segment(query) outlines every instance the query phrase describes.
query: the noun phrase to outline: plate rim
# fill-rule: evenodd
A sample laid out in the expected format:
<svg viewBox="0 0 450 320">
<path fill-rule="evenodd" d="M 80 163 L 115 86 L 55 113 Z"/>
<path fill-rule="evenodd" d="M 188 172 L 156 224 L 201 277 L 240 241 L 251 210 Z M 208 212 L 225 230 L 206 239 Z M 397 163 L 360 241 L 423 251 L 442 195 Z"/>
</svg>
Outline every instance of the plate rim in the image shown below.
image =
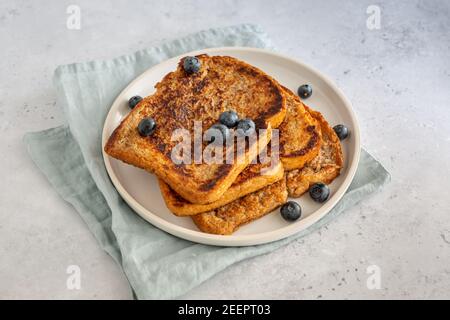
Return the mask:
<svg viewBox="0 0 450 320">
<path fill-rule="evenodd" d="M 353 180 L 359 162 L 361 149 L 359 124 L 355 113 L 349 100 L 331 79 L 316 69 L 294 58 L 267 49 L 248 47 L 233 47 L 227 46 L 202 49 L 184 53 L 175 57 L 165 60 L 147 69 L 128 84 L 117 96 L 111 106 L 105 119 L 102 132 L 101 146 L 103 159 L 108 175 L 119 194 L 132 209 L 141 217 L 154 226 L 170 234 L 183 239 L 198 243 L 219 246 L 249 246 L 272 242 L 283 239 L 306 229 L 326 216 L 342 198 Z M 131 196 L 118 179 L 111 165 L 110 156 L 105 152 L 104 147 L 109 137 L 106 130 L 114 115 L 112 111 L 118 109 L 119 99 L 122 95 L 154 69 L 164 64 L 170 64 L 176 62 L 181 58 L 188 55 L 212 54 L 222 51 L 237 51 L 262 53 L 270 55 L 278 59 L 283 59 L 298 65 L 312 73 L 329 86 L 341 100 L 349 113 L 353 128 L 352 135 L 355 141 L 355 150 L 352 158 L 346 161 L 349 165 L 347 173 L 341 184 L 332 197 L 333 201 L 328 201 L 310 215 L 297 222 L 278 229 L 251 235 L 214 235 L 176 225 L 160 217 L 151 211 L 145 208 Z"/>
</svg>

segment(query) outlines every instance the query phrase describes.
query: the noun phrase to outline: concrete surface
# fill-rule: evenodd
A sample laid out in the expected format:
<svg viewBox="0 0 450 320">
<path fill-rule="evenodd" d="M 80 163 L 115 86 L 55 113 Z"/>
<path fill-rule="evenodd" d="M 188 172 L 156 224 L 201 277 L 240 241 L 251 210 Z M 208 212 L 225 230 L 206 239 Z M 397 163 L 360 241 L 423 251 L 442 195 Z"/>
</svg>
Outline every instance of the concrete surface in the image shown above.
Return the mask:
<svg viewBox="0 0 450 320">
<path fill-rule="evenodd" d="M 450 6 L 449 1 L 258 1 L 80 1 L 21 1 L 3 0 L 0 4 L 0 96 L 0 294 L 0 298 L 127 299 L 131 296 L 125 277 L 109 257 L 99 247 L 75 211 L 58 196 L 27 155 L 22 139 L 25 132 L 44 129 L 64 123 L 63 113 L 56 105 L 51 79 L 56 66 L 72 62 L 113 57 L 147 47 L 164 38 L 172 38 L 206 28 L 248 22 L 261 24 L 281 51 L 316 67 L 336 81 L 353 103 L 361 124 L 363 145 L 389 169 L 394 180 L 385 190 L 352 209 L 321 231 L 269 254 L 237 264 L 192 291 L 184 298 L 274 298 L 278 299 L 329 298 L 450 298 L 450 55 Z M 66 29 L 66 8 L 70 3 L 81 7 L 81 30 Z M 66 269 L 69 265 L 79 265 L 82 272 L 81 290 L 68 290 Z M 378 5 L 381 10 L 381 29 L 369 30 L 366 25 L 368 5 Z M 369 290 L 367 267 L 377 265 L 381 273 L 381 289 Z"/>
</svg>

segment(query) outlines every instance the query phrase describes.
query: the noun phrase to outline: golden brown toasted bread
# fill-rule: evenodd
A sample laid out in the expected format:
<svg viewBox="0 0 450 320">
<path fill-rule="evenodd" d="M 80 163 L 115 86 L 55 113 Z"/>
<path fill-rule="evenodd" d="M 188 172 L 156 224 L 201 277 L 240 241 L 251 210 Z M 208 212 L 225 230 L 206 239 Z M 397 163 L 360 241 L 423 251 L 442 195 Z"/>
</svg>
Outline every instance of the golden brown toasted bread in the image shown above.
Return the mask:
<svg viewBox="0 0 450 320">
<path fill-rule="evenodd" d="M 280 152 L 283 152 L 281 159 L 284 168 L 290 170 L 303 167 L 305 163 L 315 157 L 318 153 L 321 141 L 319 124 L 305 109 L 300 100 L 288 89 L 283 86 L 283 94 L 286 98 L 286 102 L 287 110 L 285 119 L 278 129 L 280 130 Z M 269 165 L 254 164 L 250 164 L 237 178 L 221 198 L 211 203 L 205 204 L 194 204 L 184 199 L 180 196 L 164 182 L 160 179 L 160 187 L 163 198 L 167 206 L 175 215 L 182 216 L 194 215 L 203 212 L 212 210 L 262 188 L 272 183 L 281 179 L 282 171 L 281 165 L 272 169 L 273 174 L 267 175 L 262 175 L 258 172 Z"/>
<path fill-rule="evenodd" d="M 284 119 L 286 111 L 286 102 L 281 88 L 276 81 L 262 71 L 239 60 L 229 57 L 200 55 L 201 68 L 199 72 L 188 75 L 183 69 L 181 61 L 176 71 L 169 73 L 156 86 L 156 93 L 146 98 L 137 105 L 115 130 L 105 146 L 105 150 L 109 155 L 125 162 L 154 173 L 185 199 L 193 203 L 204 204 L 218 200 L 231 185 L 248 164 L 270 141 L 270 129 L 278 127 Z M 265 137 L 259 136 L 257 141 L 250 143 L 244 154 L 232 164 L 210 164 L 206 163 L 176 164 L 171 159 L 172 150 L 179 141 L 171 141 L 172 133 L 177 129 L 186 128 L 192 137 L 194 133 L 194 121 L 201 121 L 203 133 L 217 121 L 220 114 L 227 110 L 235 110 L 241 118 L 249 118 L 254 121 L 257 129 L 268 129 Z M 152 117 L 156 122 L 156 130 L 150 137 L 141 137 L 136 129 L 139 123 L 144 117 Z M 203 142 L 202 151 L 208 145 Z M 231 150 L 227 149 L 223 151 L 226 155 Z"/>
<path fill-rule="evenodd" d="M 306 110 L 303 103 L 300 100 L 298 96 L 288 89 L 283 87 L 283 89 L 286 99 L 287 110 L 285 119 L 279 128 L 280 140 L 280 154 L 283 165 L 286 171 L 301 168 L 309 161 L 315 157 L 319 153 L 321 141 L 320 130 L 320 126 L 317 120 L 312 117 Z"/>
<path fill-rule="evenodd" d="M 257 219 L 265 215 L 286 202 L 287 198 L 286 182 L 284 178 L 281 180 L 243 197 L 217 209 L 207 212 L 192 216 L 193 221 L 201 231 L 214 234 L 227 235 L 231 234 L 242 225 Z"/>
<path fill-rule="evenodd" d="M 339 174 L 343 164 L 343 157 L 340 142 L 334 131 L 320 113 L 304 106 L 306 112 L 312 116 L 318 123 L 320 127 L 321 147 L 319 153 L 316 157 L 309 161 L 303 168 L 290 171 L 285 173 L 286 178 L 243 197 L 217 209 L 207 212 L 192 216 L 192 219 L 201 231 L 209 233 L 227 235 L 231 234 L 241 225 L 255 220 L 265 215 L 284 203 L 287 199 L 287 195 L 294 197 L 298 197 L 308 190 L 311 184 L 318 182 L 331 183 Z"/>
<path fill-rule="evenodd" d="M 318 155 L 308 163 L 301 169 L 293 170 L 286 173 L 286 180 L 288 192 L 290 197 L 299 197 L 308 190 L 311 185 L 318 182 L 329 184 L 338 176 L 343 165 L 343 155 L 339 139 L 334 131 L 322 115 L 322 114 L 305 106 L 307 111 L 320 123 L 322 139 L 321 147 Z"/>
<path fill-rule="evenodd" d="M 291 197 L 298 197 L 309 189 L 310 184 L 318 182 L 330 183 L 339 174 L 343 161 L 340 143 L 334 131 L 320 113 L 309 108 L 293 97 L 291 92 L 284 91 L 287 103 L 286 123 L 289 118 L 295 125 L 289 126 L 284 122 L 280 127 L 280 143 L 285 147 L 280 149 L 280 153 L 284 150 L 291 150 L 290 156 L 294 154 L 294 146 L 305 151 L 297 153 L 297 157 L 293 156 L 296 161 L 296 165 L 307 162 L 305 167 L 285 173 L 289 187 L 279 181 L 283 170 L 275 171 L 271 178 L 261 176 L 260 169 L 268 165 L 251 164 L 242 172 L 222 198 L 210 204 L 192 204 L 182 198 L 161 180 L 160 184 L 163 197 L 170 210 L 176 214 L 182 216 L 191 215 L 193 220 L 200 230 L 204 232 L 224 235 L 233 233 L 239 226 L 257 219 L 261 217 L 286 201 L 283 195 L 283 188 L 287 188 Z M 311 126 L 313 130 L 304 129 Z M 297 138 L 302 135 L 302 139 Z"/>
<path fill-rule="evenodd" d="M 218 208 L 246 195 L 260 189 L 277 181 L 284 177 L 284 170 L 279 157 L 274 157 L 272 162 L 263 163 L 259 162 L 248 166 L 239 175 L 227 191 L 216 201 L 206 204 L 194 204 L 184 199 L 179 195 L 163 181 L 159 178 L 159 184 L 162 196 L 169 210 L 178 216 L 191 216 Z"/>
</svg>

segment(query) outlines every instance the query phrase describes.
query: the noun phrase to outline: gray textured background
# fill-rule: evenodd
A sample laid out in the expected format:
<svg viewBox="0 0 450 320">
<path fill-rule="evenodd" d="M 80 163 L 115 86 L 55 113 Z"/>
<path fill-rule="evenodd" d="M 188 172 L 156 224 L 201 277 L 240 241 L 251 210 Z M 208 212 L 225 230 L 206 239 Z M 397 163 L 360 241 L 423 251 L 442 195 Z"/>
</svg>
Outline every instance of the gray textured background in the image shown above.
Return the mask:
<svg viewBox="0 0 450 320">
<path fill-rule="evenodd" d="M 248 22 L 261 24 L 281 51 L 316 67 L 335 80 L 352 101 L 360 121 L 363 145 L 389 169 L 394 180 L 385 190 L 347 212 L 326 228 L 270 254 L 237 264 L 192 291 L 187 298 L 450 298 L 450 53 L 450 1 L 223 1 L 33 1 L 1 0 L 0 5 L 0 144 L 0 298 L 113 298 L 126 299 L 131 297 L 124 275 L 108 256 L 100 250 L 93 237 L 73 209 L 60 198 L 30 160 L 21 139 L 24 133 L 60 125 L 63 121 L 62 111 L 55 106 L 55 94 L 51 82 L 53 70 L 60 64 L 113 57 L 147 47 L 164 38 L 172 38 L 206 28 Z M 82 290 L 66 290 L 66 267 L 72 264 L 80 265 L 82 272 Z M 81 6 L 81 30 L 67 30 L 66 25 L 66 8 L 70 3 Z M 366 29 L 366 7 L 372 3 L 381 7 L 381 30 Z M 374 264 L 381 268 L 382 286 L 381 290 L 368 290 L 366 267 Z"/>
</svg>

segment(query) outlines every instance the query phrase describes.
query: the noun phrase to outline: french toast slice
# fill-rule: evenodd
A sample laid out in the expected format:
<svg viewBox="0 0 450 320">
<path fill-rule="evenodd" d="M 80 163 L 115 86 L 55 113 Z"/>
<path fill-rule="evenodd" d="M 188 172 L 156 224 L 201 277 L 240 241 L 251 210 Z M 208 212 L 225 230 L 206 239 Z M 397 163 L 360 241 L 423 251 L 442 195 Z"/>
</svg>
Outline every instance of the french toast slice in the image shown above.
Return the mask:
<svg viewBox="0 0 450 320">
<path fill-rule="evenodd" d="M 303 103 L 288 89 L 283 87 L 283 94 L 286 98 L 286 115 L 285 119 L 278 129 L 280 130 L 279 141 L 279 149 L 278 153 L 283 152 L 284 154 L 281 159 L 284 168 L 296 168 L 303 167 L 305 163 L 315 157 L 319 153 L 321 139 L 319 124 L 305 109 Z M 280 179 L 283 170 L 280 165 L 271 169 L 273 173 L 267 173 L 263 176 L 258 172 L 268 166 L 260 164 L 250 164 L 236 179 L 224 195 L 214 202 L 206 204 L 199 204 L 191 203 L 180 196 L 161 179 L 159 181 L 162 196 L 167 206 L 175 215 L 182 216 L 188 216 L 211 210 L 226 204 L 262 188 Z"/>
<path fill-rule="evenodd" d="M 290 197 L 299 197 L 307 191 L 312 184 L 320 182 L 327 184 L 331 183 L 340 173 L 340 171 L 343 165 L 343 155 L 340 141 L 333 129 L 324 118 L 321 113 L 313 110 L 305 106 L 307 111 L 320 123 L 322 139 L 321 147 L 318 155 L 306 164 L 303 168 L 286 172 L 286 179 L 287 189 Z"/>
<path fill-rule="evenodd" d="M 304 105 L 300 100 L 298 96 L 288 89 L 283 86 L 283 92 L 286 98 L 287 111 L 285 119 L 279 128 L 280 152 L 281 160 L 286 171 L 302 168 L 307 162 L 316 157 L 319 152 L 321 143 L 321 135 L 319 122 L 306 110 Z"/>
<path fill-rule="evenodd" d="M 215 209 L 225 205 L 248 194 L 258 190 L 283 178 L 284 176 L 284 170 L 280 161 L 265 175 L 260 174 L 262 164 L 249 165 L 237 178 L 221 198 L 213 202 L 206 204 L 194 204 L 187 201 L 181 197 L 166 184 L 161 180 L 159 180 L 160 187 L 163 198 L 169 210 L 178 216 L 190 216 Z"/>
<path fill-rule="evenodd" d="M 230 235 L 242 225 L 255 220 L 269 213 L 281 205 L 286 202 L 288 195 L 286 187 L 286 180 L 284 178 L 279 181 L 221 207 L 211 211 L 192 216 L 193 221 L 202 232 L 223 235 Z"/>
<path fill-rule="evenodd" d="M 278 153 L 283 152 L 281 159 L 284 168 L 288 165 L 288 169 L 303 167 L 305 163 L 315 157 L 318 153 L 321 141 L 319 124 L 305 109 L 303 103 L 288 89 L 283 87 L 283 94 L 286 98 L 286 115 L 285 119 L 278 129 L 280 130 L 279 141 L 279 149 Z M 214 202 L 206 204 L 197 204 L 191 203 L 180 196 L 163 181 L 159 180 L 160 187 L 163 199 L 168 207 L 175 215 L 182 216 L 186 216 L 193 215 L 211 210 L 219 207 L 257 190 L 280 179 L 283 169 L 274 167 L 269 175 L 262 175 L 258 172 L 268 166 L 259 164 L 250 164 L 236 179 L 231 186 L 223 196 Z"/>
<path fill-rule="evenodd" d="M 197 204 L 191 203 L 180 196 L 161 179 L 158 180 L 162 196 L 167 206 L 171 212 L 178 216 L 190 216 L 215 209 L 225 205 L 235 200 L 284 178 L 284 170 L 281 162 L 278 156 L 273 153 L 269 148 L 267 155 L 267 160 L 264 164 L 260 158 L 257 163 L 248 165 L 239 175 L 227 191 L 216 201 L 206 204 Z"/>
<path fill-rule="evenodd" d="M 287 201 L 287 196 L 292 197 L 299 197 L 309 189 L 310 185 L 317 182 L 330 183 L 338 176 L 343 165 L 343 156 L 340 142 L 335 132 L 324 118 L 320 112 L 315 111 L 304 105 L 305 111 L 315 119 L 320 127 L 319 129 L 321 142 L 319 153 L 302 168 L 285 172 L 285 178 L 273 184 L 236 200 L 218 209 L 192 216 L 193 221 L 201 231 L 209 233 L 225 235 L 231 234 L 240 226 L 255 220 L 270 212 Z"/>
<path fill-rule="evenodd" d="M 200 55 L 201 69 L 198 73 L 188 74 L 184 71 L 181 60 L 176 70 L 166 75 L 156 86 L 156 93 L 143 99 L 127 116 L 114 131 L 105 146 L 105 153 L 124 162 L 154 173 L 182 197 L 192 203 L 203 204 L 214 202 L 220 198 L 254 157 L 266 147 L 270 140 L 272 128 L 277 128 L 283 121 L 286 111 L 286 101 L 281 88 L 275 80 L 260 70 L 246 63 L 232 57 Z M 251 140 L 244 153 L 236 157 L 234 163 L 208 163 L 195 161 L 178 164 L 172 161 L 171 153 L 180 141 L 171 139 L 173 132 L 177 129 L 186 129 L 194 138 L 194 121 L 201 121 L 201 128 L 204 132 L 218 121 L 219 115 L 226 110 L 235 110 L 241 118 L 251 118 L 254 122 L 257 129 L 267 129 L 265 136 L 259 135 L 257 140 Z M 140 137 L 137 128 L 139 122 L 146 117 L 152 117 L 156 122 L 156 131 L 148 137 Z M 224 155 L 234 151 L 228 147 L 224 147 Z M 204 141 L 201 146 L 202 153 L 207 145 Z"/>
</svg>

